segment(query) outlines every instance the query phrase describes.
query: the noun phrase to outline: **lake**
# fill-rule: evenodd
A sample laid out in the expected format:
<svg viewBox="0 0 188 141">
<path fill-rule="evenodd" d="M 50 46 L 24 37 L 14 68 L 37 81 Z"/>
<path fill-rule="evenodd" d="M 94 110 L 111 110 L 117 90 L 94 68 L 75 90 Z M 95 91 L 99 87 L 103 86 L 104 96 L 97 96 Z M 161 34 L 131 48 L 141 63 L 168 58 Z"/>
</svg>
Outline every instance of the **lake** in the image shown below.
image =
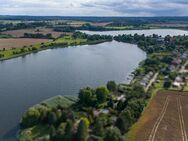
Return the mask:
<svg viewBox="0 0 188 141">
<path fill-rule="evenodd" d="M 43 100 L 56 95 L 77 95 L 80 88 L 88 86 L 94 87 L 106 84 L 107 81 L 114 80 L 119 83 L 124 82 L 128 82 L 127 77 L 137 67 L 139 63 L 146 58 L 146 54 L 135 45 L 113 41 L 95 45 L 88 45 L 65 48 L 50 49 L 33 54 L 27 55 L 26 56 L 0 62 L 0 137 L 0 141 L 16 141 L 15 135 L 18 130 L 18 122 L 24 112 L 31 106 L 38 103 Z M 178 30 L 161 29 L 155 30 L 113 31 L 97 32 L 85 31 L 86 33 L 93 34 L 107 34 L 112 35 L 125 34 L 134 34 L 134 33 L 150 35 L 157 34 L 164 36 L 168 34 L 173 35 L 188 35 L 188 31 Z"/>
<path fill-rule="evenodd" d="M 80 31 L 91 35 L 95 34 L 106 35 L 111 35 L 113 36 L 126 34 L 130 34 L 134 35 L 136 33 L 140 35 L 144 34 L 148 36 L 150 35 L 157 34 L 162 36 L 163 37 L 167 36 L 168 35 L 174 36 L 181 35 L 188 35 L 188 31 L 181 30 L 175 29 L 152 29 L 148 30 L 129 30 L 113 31 L 106 31 L 100 32 L 102 31 Z"/>
<path fill-rule="evenodd" d="M 15 141 L 15 135 L 18 130 L 18 123 L 23 113 L 29 107 L 43 100 L 56 95 L 77 95 L 80 88 L 88 86 L 94 87 L 106 84 L 107 81 L 114 80 L 119 83 L 124 82 L 128 82 L 127 79 L 128 75 L 138 66 L 139 62 L 146 58 L 146 54 L 135 45 L 115 42 L 115 41 L 94 45 L 88 45 L 65 48 L 51 49 L 32 54 L 26 56 L 0 62 L 0 114 L 1 112 L 0 121 L 0 141 Z"/>
</svg>

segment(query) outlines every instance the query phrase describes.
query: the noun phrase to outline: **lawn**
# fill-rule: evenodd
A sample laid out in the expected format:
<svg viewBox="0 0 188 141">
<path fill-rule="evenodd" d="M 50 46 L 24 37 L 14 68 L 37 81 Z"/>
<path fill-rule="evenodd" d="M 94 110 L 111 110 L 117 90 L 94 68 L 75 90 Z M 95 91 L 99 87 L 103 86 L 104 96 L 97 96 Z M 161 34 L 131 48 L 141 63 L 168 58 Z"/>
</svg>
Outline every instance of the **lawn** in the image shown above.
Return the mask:
<svg viewBox="0 0 188 141">
<path fill-rule="evenodd" d="M 56 96 L 54 97 L 53 97 L 42 102 L 41 103 L 41 104 L 46 106 L 50 108 L 57 108 L 60 104 L 61 107 L 66 108 L 70 106 L 76 102 L 77 101 L 77 97 L 73 97 L 65 96 L 66 97 L 62 96 Z"/>
</svg>

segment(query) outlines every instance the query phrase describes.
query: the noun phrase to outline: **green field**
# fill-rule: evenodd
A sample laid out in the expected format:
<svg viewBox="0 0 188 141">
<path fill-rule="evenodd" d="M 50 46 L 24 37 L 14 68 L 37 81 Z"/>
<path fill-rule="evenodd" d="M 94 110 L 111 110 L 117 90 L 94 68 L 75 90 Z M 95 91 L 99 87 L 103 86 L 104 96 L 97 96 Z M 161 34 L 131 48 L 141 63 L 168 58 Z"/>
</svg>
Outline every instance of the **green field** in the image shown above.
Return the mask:
<svg viewBox="0 0 188 141">
<path fill-rule="evenodd" d="M 109 29 L 114 29 L 118 30 L 129 29 L 133 29 L 135 27 L 131 26 L 107 26 L 104 28 Z"/>
<path fill-rule="evenodd" d="M 87 39 L 75 38 L 77 39 L 75 39 L 70 36 L 65 36 L 63 37 L 53 41 L 50 41 L 44 44 L 38 44 L 31 46 L 20 48 L 9 49 L 4 51 L 1 51 L 0 53 L 0 57 L 1 55 L 4 56 L 0 58 L 0 60 L 4 60 L 20 56 L 28 54 L 39 51 L 51 48 L 58 47 L 56 46 L 61 47 L 65 47 L 69 46 L 85 44 L 87 43 Z M 44 47 L 41 46 L 46 46 Z"/>
</svg>

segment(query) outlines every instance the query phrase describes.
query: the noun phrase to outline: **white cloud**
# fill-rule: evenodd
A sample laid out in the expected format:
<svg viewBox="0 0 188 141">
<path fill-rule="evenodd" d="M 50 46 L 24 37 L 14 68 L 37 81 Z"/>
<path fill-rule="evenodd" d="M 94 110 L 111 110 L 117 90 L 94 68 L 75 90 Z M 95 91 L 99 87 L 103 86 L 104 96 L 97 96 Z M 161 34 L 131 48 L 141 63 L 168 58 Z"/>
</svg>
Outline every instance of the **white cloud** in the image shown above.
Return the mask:
<svg viewBox="0 0 188 141">
<path fill-rule="evenodd" d="M 0 14 L 3 15 L 43 15 L 70 16 L 187 16 L 188 14 L 188 1 L 186 0 L 31 0 L 0 0 Z"/>
</svg>

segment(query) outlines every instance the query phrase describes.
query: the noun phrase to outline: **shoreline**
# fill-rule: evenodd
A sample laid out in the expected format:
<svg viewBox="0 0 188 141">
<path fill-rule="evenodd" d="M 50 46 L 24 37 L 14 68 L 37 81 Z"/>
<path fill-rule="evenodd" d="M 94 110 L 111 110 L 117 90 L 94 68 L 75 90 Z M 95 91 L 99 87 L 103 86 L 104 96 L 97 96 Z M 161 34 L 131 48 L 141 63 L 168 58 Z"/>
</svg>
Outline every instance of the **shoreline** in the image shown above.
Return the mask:
<svg viewBox="0 0 188 141">
<path fill-rule="evenodd" d="M 70 45 L 64 46 L 60 44 L 58 46 L 58 44 L 53 46 L 42 48 L 40 47 L 43 45 L 38 45 L 40 46 L 39 49 L 33 51 L 29 51 L 21 54 L 13 55 L 9 57 L 4 58 L 0 58 L 0 62 L 16 58 L 28 55 L 33 53 L 37 53 L 41 51 L 50 49 L 59 48 L 65 48 L 74 46 L 89 45 L 93 45 L 102 43 L 106 42 L 110 42 L 114 40 L 99 40 L 97 41 L 86 41 L 85 43 L 81 43 L 74 45 Z M 53 41 L 51 42 L 47 42 L 47 44 L 53 43 Z M 36 45 L 35 45 L 33 46 L 38 46 Z M 0 53 L 1 55 L 1 51 Z"/>
</svg>

